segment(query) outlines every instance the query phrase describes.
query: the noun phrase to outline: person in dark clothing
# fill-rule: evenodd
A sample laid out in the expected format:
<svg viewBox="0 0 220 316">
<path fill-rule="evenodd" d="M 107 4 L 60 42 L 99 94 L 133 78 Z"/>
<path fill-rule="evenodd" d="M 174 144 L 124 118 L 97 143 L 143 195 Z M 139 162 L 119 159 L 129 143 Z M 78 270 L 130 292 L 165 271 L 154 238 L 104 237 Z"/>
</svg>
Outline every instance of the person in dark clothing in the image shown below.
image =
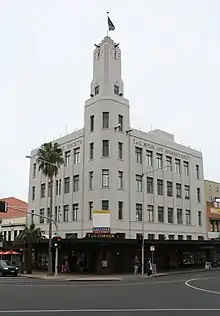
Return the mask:
<svg viewBox="0 0 220 316">
<path fill-rule="evenodd" d="M 136 256 L 134 259 L 133 263 L 134 267 L 134 275 L 137 275 L 138 273 L 138 271 L 140 264 L 138 257 Z"/>
<path fill-rule="evenodd" d="M 150 278 L 152 275 L 152 264 L 150 259 L 148 259 L 147 266 L 147 274 Z"/>
</svg>

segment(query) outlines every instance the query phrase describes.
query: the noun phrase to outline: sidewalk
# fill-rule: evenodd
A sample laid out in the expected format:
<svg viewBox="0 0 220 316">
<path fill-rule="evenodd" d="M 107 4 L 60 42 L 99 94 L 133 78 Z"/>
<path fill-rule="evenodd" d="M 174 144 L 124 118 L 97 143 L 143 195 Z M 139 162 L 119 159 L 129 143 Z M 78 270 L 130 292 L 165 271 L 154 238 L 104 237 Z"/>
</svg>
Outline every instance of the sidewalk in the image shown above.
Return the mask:
<svg viewBox="0 0 220 316">
<path fill-rule="evenodd" d="M 141 275 L 135 276 L 132 274 L 126 275 L 128 274 L 122 275 L 95 275 L 67 274 L 59 274 L 56 276 L 54 275 L 50 276 L 45 273 L 41 272 L 33 272 L 33 274 L 19 274 L 19 276 L 30 278 L 45 280 L 70 281 L 80 282 L 81 281 L 123 281 L 131 279 L 147 278 L 149 277 L 145 274 L 144 276 Z M 204 269 L 205 268 L 201 269 L 194 269 L 190 270 L 186 269 L 182 270 L 172 271 L 162 273 L 158 273 L 152 276 L 152 277 L 156 277 L 173 275 L 180 274 L 199 273 L 203 272 L 206 273 Z M 210 271 L 214 272 L 215 271 L 220 271 L 220 268 L 212 268 Z"/>
</svg>

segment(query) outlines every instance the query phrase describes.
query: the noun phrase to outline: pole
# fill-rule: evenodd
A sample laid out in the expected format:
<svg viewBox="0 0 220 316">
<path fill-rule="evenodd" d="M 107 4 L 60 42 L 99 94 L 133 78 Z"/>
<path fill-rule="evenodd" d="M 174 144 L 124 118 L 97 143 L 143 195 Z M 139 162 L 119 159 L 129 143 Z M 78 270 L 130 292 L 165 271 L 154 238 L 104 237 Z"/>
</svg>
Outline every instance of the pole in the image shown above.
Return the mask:
<svg viewBox="0 0 220 316">
<path fill-rule="evenodd" d="M 58 274 L 58 247 L 56 247 L 55 254 L 55 276 L 59 275 Z"/>
<path fill-rule="evenodd" d="M 145 205 L 145 195 L 144 197 L 145 190 L 145 186 L 144 184 L 145 182 L 143 170 L 142 171 L 142 179 L 143 185 L 142 183 L 143 198 L 142 215 L 142 252 L 141 256 L 142 268 L 142 277 L 144 274 L 144 255 L 145 251 L 144 236 L 144 215 L 145 211 L 144 213 Z M 143 160 L 142 162 L 142 169 L 143 167 Z"/>
<path fill-rule="evenodd" d="M 108 35 L 108 21 L 109 15 L 108 17 L 109 12 L 107 12 L 107 37 Z"/>
</svg>

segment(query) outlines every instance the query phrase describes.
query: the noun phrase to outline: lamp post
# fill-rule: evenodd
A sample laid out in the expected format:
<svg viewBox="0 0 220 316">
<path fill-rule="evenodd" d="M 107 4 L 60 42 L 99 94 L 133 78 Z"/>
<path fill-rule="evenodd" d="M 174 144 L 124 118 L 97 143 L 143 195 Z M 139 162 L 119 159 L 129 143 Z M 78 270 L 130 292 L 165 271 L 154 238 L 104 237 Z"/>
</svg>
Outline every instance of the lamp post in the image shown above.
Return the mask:
<svg viewBox="0 0 220 316">
<path fill-rule="evenodd" d="M 52 198 L 53 196 L 52 191 L 53 185 L 51 180 L 51 198 L 50 196 L 51 201 L 50 205 L 51 205 L 50 215 L 51 215 L 50 217 L 46 217 L 42 216 L 43 218 L 47 218 L 49 221 L 49 230 L 48 228 L 49 241 L 48 239 L 49 247 L 48 252 L 49 260 L 48 260 L 50 264 L 50 257 L 52 263 L 52 222 L 56 223 L 55 222 L 52 218 L 52 213 L 53 205 Z M 59 274 L 58 273 L 58 247 L 56 247 L 55 260 L 55 275 Z M 30 159 L 40 160 L 44 162 L 53 166 L 55 166 L 55 164 L 43 159 L 41 159 L 27 155 L 27 156 L 24 157 Z M 55 224 L 56 226 L 57 229 L 57 224 Z M 51 272 L 49 271 L 48 271 L 49 273 Z M 58 233 L 58 228 L 57 231 Z M 47 266 L 49 267 L 49 265 Z M 47 269 L 49 270 L 51 269 Z"/>
</svg>

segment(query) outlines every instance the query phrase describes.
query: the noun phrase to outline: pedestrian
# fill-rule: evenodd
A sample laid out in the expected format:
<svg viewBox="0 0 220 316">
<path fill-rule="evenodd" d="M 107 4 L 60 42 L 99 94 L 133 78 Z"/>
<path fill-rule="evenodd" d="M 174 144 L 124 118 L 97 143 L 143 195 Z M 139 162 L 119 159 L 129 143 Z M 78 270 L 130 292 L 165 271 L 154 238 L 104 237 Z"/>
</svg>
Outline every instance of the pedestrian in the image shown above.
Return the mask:
<svg viewBox="0 0 220 316">
<path fill-rule="evenodd" d="M 152 275 L 152 265 L 151 260 L 149 257 L 147 264 L 147 274 L 150 278 Z"/>
<path fill-rule="evenodd" d="M 140 264 L 139 260 L 137 256 L 135 256 L 133 264 L 134 266 L 134 275 L 137 275 L 138 273 L 139 268 Z"/>
</svg>

